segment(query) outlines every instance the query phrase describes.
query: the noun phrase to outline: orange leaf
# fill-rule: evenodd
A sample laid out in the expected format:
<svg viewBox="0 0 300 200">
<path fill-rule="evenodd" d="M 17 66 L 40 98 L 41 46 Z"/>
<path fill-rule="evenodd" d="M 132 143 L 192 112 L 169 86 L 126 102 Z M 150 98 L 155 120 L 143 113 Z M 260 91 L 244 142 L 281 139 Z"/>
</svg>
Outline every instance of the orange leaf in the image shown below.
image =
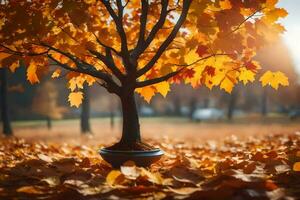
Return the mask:
<svg viewBox="0 0 300 200">
<path fill-rule="evenodd" d="M 69 101 L 71 106 L 74 106 L 78 108 L 81 104 L 83 99 L 83 93 L 81 92 L 72 92 L 69 94 L 68 101 Z"/>
</svg>

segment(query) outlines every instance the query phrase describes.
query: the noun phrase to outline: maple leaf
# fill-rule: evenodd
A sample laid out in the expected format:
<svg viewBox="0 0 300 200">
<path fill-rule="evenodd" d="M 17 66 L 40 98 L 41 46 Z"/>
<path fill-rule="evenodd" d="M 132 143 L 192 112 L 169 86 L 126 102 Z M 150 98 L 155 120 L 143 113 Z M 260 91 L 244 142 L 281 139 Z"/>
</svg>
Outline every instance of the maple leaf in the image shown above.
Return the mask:
<svg viewBox="0 0 300 200">
<path fill-rule="evenodd" d="M 198 45 L 196 52 L 199 56 L 200 57 L 201 57 L 209 52 L 207 52 L 208 49 L 209 48 L 203 45 Z"/>
<path fill-rule="evenodd" d="M 157 84 L 155 84 L 155 87 L 158 93 L 159 92 L 163 97 L 167 97 L 166 96 L 170 90 L 170 84 L 167 82 L 165 81 Z"/>
<path fill-rule="evenodd" d="M 238 79 L 239 77 L 239 80 L 243 82 L 244 86 L 245 85 L 249 82 L 253 82 L 255 79 L 255 73 L 253 71 L 245 69 L 242 69 L 240 73 Z"/>
<path fill-rule="evenodd" d="M 222 82 L 221 81 L 220 88 L 225 90 L 226 92 L 231 93 L 234 86 L 234 83 L 227 77 L 226 76 Z"/>
<path fill-rule="evenodd" d="M 27 69 L 27 81 L 28 79 L 31 84 L 38 83 L 39 83 L 39 79 L 37 75 L 37 67 L 38 67 L 35 62 L 31 62 L 28 68 Z"/>
<path fill-rule="evenodd" d="M 279 86 L 280 85 L 284 86 L 288 86 L 289 84 L 288 77 L 286 77 L 283 73 L 279 71 L 275 72 L 267 71 L 261 76 L 260 80 L 262 84 L 262 86 L 270 85 L 272 87 L 277 90 Z"/>
<path fill-rule="evenodd" d="M 58 78 L 59 77 L 61 73 L 61 69 L 56 69 L 53 73 L 51 77 L 54 78 Z"/>
<path fill-rule="evenodd" d="M 152 97 L 155 95 L 155 90 L 156 92 L 155 88 L 154 88 L 151 86 L 146 86 L 148 87 L 139 88 L 135 90 L 149 103 L 150 102 Z"/>
<path fill-rule="evenodd" d="M 68 101 L 69 101 L 71 106 L 74 106 L 78 108 L 81 104 L 83 99 L 83 93 L 81 92 L 72 92 L 69 94 Z"/>
</svg>

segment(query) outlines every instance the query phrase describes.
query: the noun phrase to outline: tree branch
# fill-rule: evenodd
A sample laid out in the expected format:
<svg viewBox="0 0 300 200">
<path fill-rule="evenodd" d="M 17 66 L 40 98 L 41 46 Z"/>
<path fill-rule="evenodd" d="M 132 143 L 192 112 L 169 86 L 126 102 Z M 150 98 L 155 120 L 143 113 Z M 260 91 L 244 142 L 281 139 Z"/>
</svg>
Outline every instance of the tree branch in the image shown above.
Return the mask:
<svg viewBox="0 0 300 200">
<path fill-rule="evenodd" d="M 151 85 L 165 81 L 166 81 L 170 78 L 178 74 L 184 69 L 187 67 L 182 67 L 182 68 L 176 71 L 172 72 L 168 74 L 157 78 L 146 80 L 141 82 L 137 82 L 135 88 L 139 88 Z"/>
<path fill-rule="evenodd" d="M 169 0 L 162 0 L 161 3 L 161 14 L 159 19 L 155 25 L 153 27 L 145 41 L 138 43 L 138 44 L 134 50 L 132 52 L 133 57 L 138 58 L 138 56 L 142 54 L 148 47 L 153 40 L 154 40 L 155 36 L 159 30 L 163 27 L 164 24 L 168 13 L 167 8 L 168 8 Z"/>
<path fill-rule="evenodd" d="M 101 1 L 104 5 L 112 18 L 116 26 L 116 28 L 121 40 L 121 51 L 122 57 L 128 67 L 130 66 L 129 55 L 129 53 L 127 43 L 127 39 L 126 34 L 124 29 L 122 19 L 123 21 L 123 12 L 124 6 L 123 8 L 121 0 L 117 0 L 118 11 L 118 15 L 115 13 L 111 6 L 109 1 L 107 0 L 101 0 Z"/>
<path fill-rule="evenodd" d="M 48 49 L 45 51 L 40 53 L 28 52 L 22 52 L 14 50 L 2 44 L 0 44 L 0 46 L 12 53 L 12 54 L 22 56 L 26 55 L 27 56 L 39 56 L 47 54 L 49 51 L 49 49 Z"/>
<path fill-rule="evenodd" d="M 141 1 L 142 3 L 142 10 L 140 18 L 140 27 L 139 36 L 137 44 L 138 47 L 142 45 L 143 45 L 145 38 L 145 33 L 147 20 L 148 10 L 148 0 L 143 0 Z"/>
<path fill-rule="evenodd" d="M 147 86 L 158 83 L 163 81 L 167 81 L 170 78 L 176 75 L 182 71 L 184 69 L 191 66 L 196 64 L 201 61 L 205 60 L 211 57 L 220 56 L 224 56 L 229 55 L 231 54 L 214 54 L 203 57 L 191 63 L 187 64 L 173 64 L 171 65 L 183 67 L 178 70 L 170 73 L 164 76 L 152 79 L 147 80 L 142 82 L 137 82 L 136 84 L 136 88 Z"/>
<path fill-rule="evenodd" d="M 49 53 L 47 54 L 48 58 L 49 58 L 55 62 L 61 67 L 67 70 L 79 73 L 86 74 L 87 74 L 93 77 L 98 78 L 106 82 L 107 88 L 111 89 L 109 90 L 117 94 L 119 93 L 120 89 L 118 85 L 111 79 L 110 75 L 103 72 L 98 71 L 94 71 L 81 68 L 73 68 L 67 65 L 62 63 L 56 59 L 50 54 Z"/>
<path fill-rule="evenodd" d="M 157 52 L 149 62 L 141 69 L 137 72 L 137 77 L 139 77 L 149 71 L 160 57 L 170 44 L 176 36 L 178 32 L 185 20 L 188 13 L 189 8 L 192 0 L 184 0 L 183 3 L 182 13 L 181 14 L 178 20 L 173 29 L 167 38 L 158 49 Z"/>
</svg>

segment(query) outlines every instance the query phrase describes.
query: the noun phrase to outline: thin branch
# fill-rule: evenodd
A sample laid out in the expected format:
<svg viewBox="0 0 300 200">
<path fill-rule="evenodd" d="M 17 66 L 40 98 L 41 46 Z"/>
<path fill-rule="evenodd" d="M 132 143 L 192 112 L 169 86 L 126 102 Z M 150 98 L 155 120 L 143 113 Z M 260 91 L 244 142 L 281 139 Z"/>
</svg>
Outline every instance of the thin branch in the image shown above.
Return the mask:
<svg viewBox="0 0 300 200">
<path fill-rule="evenodd" d="M 100 41 L 100 40 L 94 32 L 91 32 L 94 36 L 95 37 L 98 44 L 105 48 L 108 48 L 118 55 L 120 56 L 120 53 L 115 49 L 114 48 L 107 45 Z"/>
<path fill-rule="evenodd" d="M 88 70 L 81 68 L 73 68 L 66 64 L 61 63 L 61 62 L 56 59 L 50 54 L 48 52 L 47 56 L 52 60 L 58 64 L 56 65 L 58 65 L 63 68 L 67 70 L 79 73 L 86 74 L 87 74 L 93 77 L 98 78 L 106 82 L 107 88 L 109 88 L 110 91 L 115 93 L 118 94 L 120 89 L 118 85 L 111 79 L 110 75 L 100 71 L 96 71 Z"/>
<path fill-rule="evenodd" d="M 180 66 L 181 68 L 176 71 L 170 73 L 161 77 L 156 78 L 147 80 L 142 82 L 137 82 L 136 85 L 137 88 L 143 87 L 155 84 L 163 81 L 167 81 L 170 78 L 178 74 L 184 69 L 191 66 L 196 64 L 201 61 L 205 60 L 211 57 L 220 56 L 231 55 L 229 54 L 213 54 L 199 59 L 189 64 L 170 64 L 176 66 Z"/>
<path fill-rule="evenodd" d="M 170 78 L 178 74 L 184 69 L 187 67 L 182 67 L 182 68 L 176 71 L 172 72 L 168 74 L 157 78 L 146 80 L 141 82 L 137 82 L 135 86 L 137 88 L 139 88 L 151 85 L 165 81 L 166 81 Z"/>
<path fill-rule="evenodd" d="M 13 54 L 21 56 L 39 56 L 47 54 L 49 51 L 49 49 L 48 49 L 45 51 L 40 53 L 26 52 L 17 51 L 10 48 L 2 44 L 0 44 L 0 46 L 4 48 Z"/>
<path fill-rule="evenodd" d="M 145 41 L 136 46 L 134 50 L 132 52 L 133 57 L 138 58 L 138 56 L 142 54 L 148 47 L 150 44 L 154 39 L 157 33 L 163 26 L 165 22 L 168 13 L 167 7 L 168 9 L 169 0 L 162 0 L 161 3 L 161 14 L 158 21 L 157 22 L 153 27 Z"/>
<path fill-rule="evenodd" d="M 173 41 L 182 25 L 184 22 L 188 13 L 189 7 L 192 1 L 193 0 L 184 0 L 183 3 L 183 9 L 181 14 L 178 20 L 173 29 L 167 38 L 158 49 L 157 52 L 149 62 L 141 69 L 137 72 L 137 77 L 139 77 L 149 71 L 160 57 L 170 44 Z"/>
<path fill-rule="evenodd" d="M 246 22 L 254 16 L 256 15 L 254 14 L 256 14 L 266 8 L 264 7 L 263 7 L 259 9 L 254 12 L 246 18 L 238 25 L 232 30 L 231 31 L 227 33 L 225 37 L 226 37 L 235 32 L 238 30 L 239 30 L 240 27 Z"/>
<path fill-rule="evenodd" d="M 109 1 L 105 0 L 101 0 L 101 1 L 106 8 L 113 20 L 116 26 L 116 28 L 121 40 L 121 49 L 122 57 L 128 68 L 130 65 L 129 56 L 129 52 L 128 50 L 126 33 L 125 32 L 122 21 L 123 17 L 123 9 L 124 9 L 122 5 L 121 0 L 117 0 L 118 11 L 118 15 L 115 13 L 111 6 Z"/>
</svg>

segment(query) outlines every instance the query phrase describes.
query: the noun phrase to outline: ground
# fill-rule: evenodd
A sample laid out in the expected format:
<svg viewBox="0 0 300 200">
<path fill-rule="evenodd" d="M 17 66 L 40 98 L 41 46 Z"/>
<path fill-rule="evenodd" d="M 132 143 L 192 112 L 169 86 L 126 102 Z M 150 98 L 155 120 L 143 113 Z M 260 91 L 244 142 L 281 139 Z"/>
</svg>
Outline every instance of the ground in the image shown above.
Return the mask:
<svg viewBox="0 0 300 200">
<path fill-rule="evenodd" d="M 184 118 L 141 118 L 140 122 L 142 137 L 148 139 L 160 140 L 164 138 L 171 138 L 175 140 L 187 142 L 189 144 L 197 144 L 213 140 L 219 141 L 232 135 L 236 136 L 241 139 L 249 138 L 249 136 L 258 137 L 271 134 L 288 133 L 293 133 L 300 130 L 300 120 L 292 121 L 285 117 L 270 117 L 262 118 L 258 116 L 248 117 L 249 118 L 236 119 L 230 122 L 228 121 L 201 122 L 192 122 L 188 119 Z M 38 141 L 59 142 L 59 143 L 63 142 L 79 144 L 83 143 L 86 144 L 99 145 L 113 143 L 120 137 L 121 129 L 121 123 L 119 119 L 116 119 L 113 128 L 111 127 L 109 118 L 95 118 L 91 120 L 91 124 L 93 135 L 84 136 L 80 135 L 79 120 L 67 120 L 53 121 L 53 130 L 47 130 L 46 121 L 38 121 L 18 122 L 14 123 L 14 130 L 16 136 L 24 139 Z"/>
<path fill-rule="evenodd" d="M 149 142 L 159 147 L 165 151 L 165 156 L 149 168 L 136 167 L 134 163 L 130 162 L 125 163 L 120 169 L 113 169 L 99 157 L 97 150 L 102 146 L 107 146 L 116 141 L 120 131 L 120 121 L 116 122 L 115 126 L 112 130 L 108 119 L 92 119 L 93 136 L 81 136 L 79 132 L 79 124 L 77 120 L 58 121 L 53 123 L 53 130 L 48 131 L 44 122 L 18 122 L 14 124 L 16 137 L 10 138 L 0 138 L 0 199 L 8 200 L 13 199 L 52 199 L 92 200 L 101 199 L 199 199 L 209 200 L 230 199 L 236 200 L 245 199 L 270 199 L 274 200 L 285 199 L 289 200 L 300 199 L 300 132 L 300 121 L 292 122 L 284 118 L 274 117 L 262 119 L 254 117 L 246 119 L 238 119 L 232 122 L 227 121 L 198 123 L 178 118 L 165 119 L 161 118 L 146 118 L 141 120 L 143 137 Z"/>
</svg>

